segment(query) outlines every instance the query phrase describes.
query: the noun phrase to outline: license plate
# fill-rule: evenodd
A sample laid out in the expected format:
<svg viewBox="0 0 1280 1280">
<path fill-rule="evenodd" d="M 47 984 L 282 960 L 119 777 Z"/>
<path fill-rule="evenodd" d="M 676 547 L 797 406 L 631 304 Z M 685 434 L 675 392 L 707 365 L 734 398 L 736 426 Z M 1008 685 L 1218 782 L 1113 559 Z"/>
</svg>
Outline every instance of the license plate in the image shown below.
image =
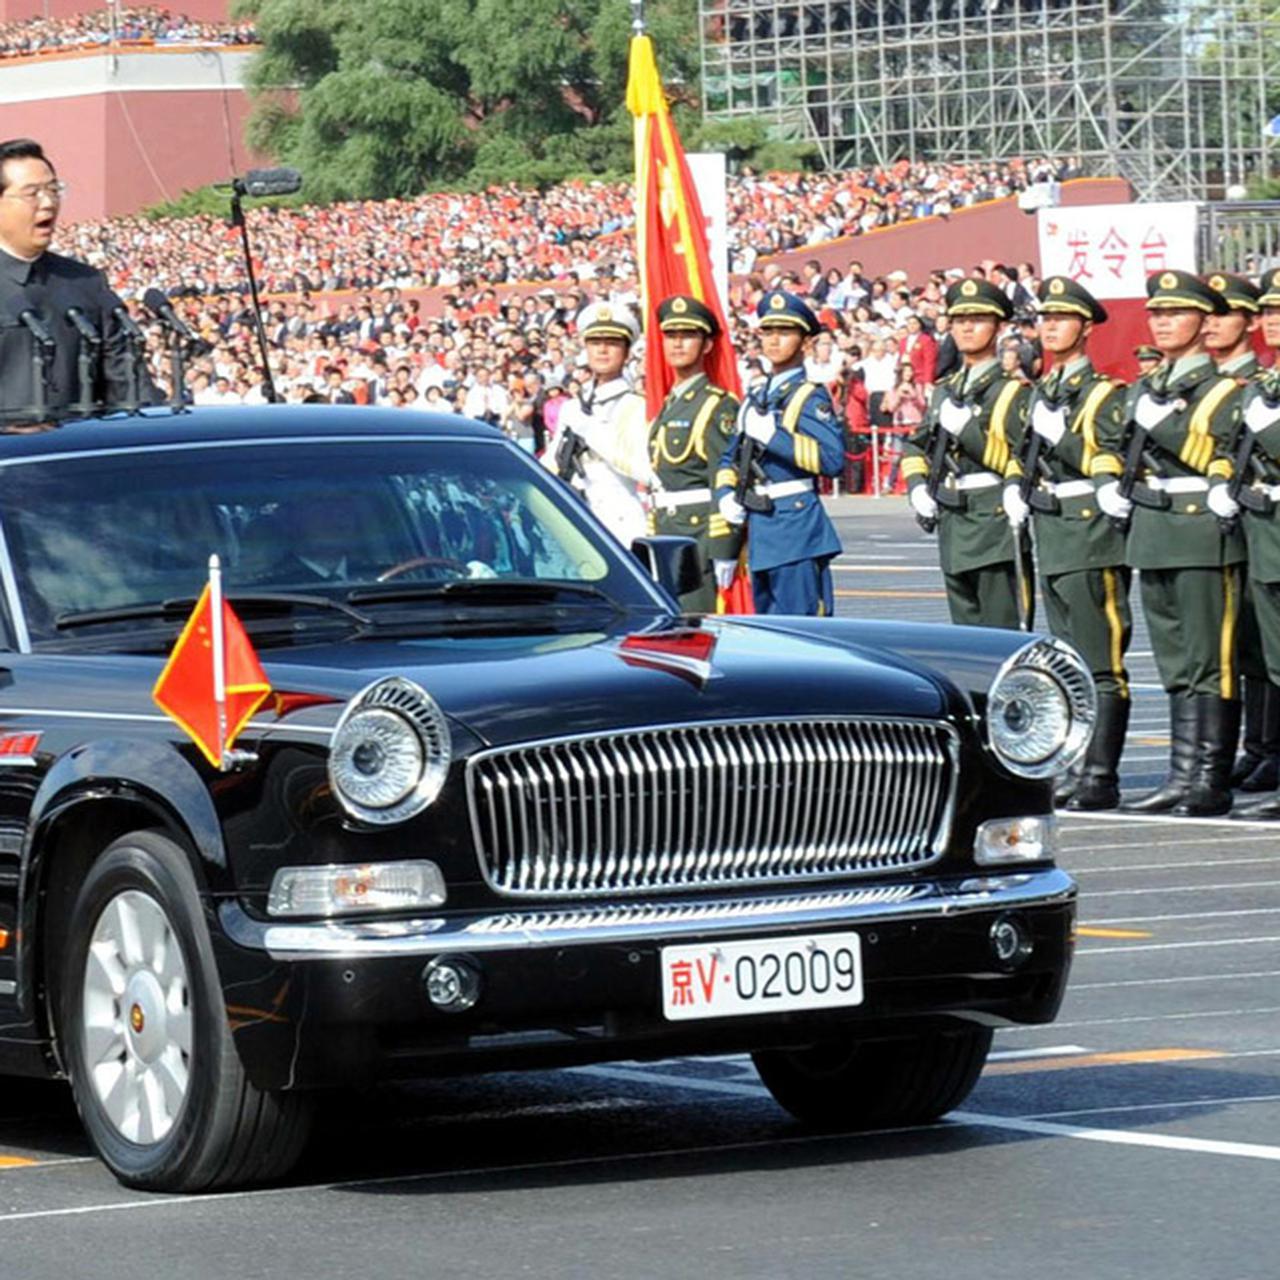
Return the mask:
<svg viewBox="0 0 1280 1280">
<path fill-rule="evenodd" d="M 699 1019 L 859 1005 L 864 998 L 858 934 L 841 933 L 662 948 L 661 959 L 664 1017 L 669 1020 Z"/>
</svg>

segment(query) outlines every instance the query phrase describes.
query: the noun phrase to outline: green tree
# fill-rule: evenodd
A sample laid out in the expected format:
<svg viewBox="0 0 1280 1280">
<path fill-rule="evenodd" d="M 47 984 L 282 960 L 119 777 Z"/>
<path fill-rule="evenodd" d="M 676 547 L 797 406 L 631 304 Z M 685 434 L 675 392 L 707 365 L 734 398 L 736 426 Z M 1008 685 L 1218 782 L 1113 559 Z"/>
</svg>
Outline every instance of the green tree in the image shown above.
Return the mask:
<svg viewBox="0 0 1280 1280">
<path fill-rule="evenodd" d="M 625 93 L 630 4 L 622 0 L 369 0 L 245 0 L 238 11 L 255 16 L 263 48 L 249 75 L 256 103 L 249 130 L 252 144 L 303 170 L 309 199 L 406 196 L 430 186 L 493 180 L 552 181 L 571 174 L 613 174 L 628 170 Z M 696 0 L 650 0 L 645 11 L 669 91 L 680 101 L 694 103 L 697 97 Z"/>
</svg>

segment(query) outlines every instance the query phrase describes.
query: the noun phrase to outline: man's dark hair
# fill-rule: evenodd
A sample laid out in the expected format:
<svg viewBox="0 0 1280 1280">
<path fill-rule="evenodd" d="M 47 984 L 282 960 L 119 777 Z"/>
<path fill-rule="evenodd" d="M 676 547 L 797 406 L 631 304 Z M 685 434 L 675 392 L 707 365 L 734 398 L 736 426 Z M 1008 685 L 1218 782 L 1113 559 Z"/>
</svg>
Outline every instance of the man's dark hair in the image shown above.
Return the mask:
<svg viewBox="0 0 1280 1280">
<path fill-rule="evenodd" d="M 16 138 L 0 142 L 0 191 L 7 185 L 4 176 L 5 163 L 10 160 L 32 159 L 41 161 L 56 173 L 52 163 L 45 154 L 40 144 L 32 139 L 26 138 Z"/>
</svg>

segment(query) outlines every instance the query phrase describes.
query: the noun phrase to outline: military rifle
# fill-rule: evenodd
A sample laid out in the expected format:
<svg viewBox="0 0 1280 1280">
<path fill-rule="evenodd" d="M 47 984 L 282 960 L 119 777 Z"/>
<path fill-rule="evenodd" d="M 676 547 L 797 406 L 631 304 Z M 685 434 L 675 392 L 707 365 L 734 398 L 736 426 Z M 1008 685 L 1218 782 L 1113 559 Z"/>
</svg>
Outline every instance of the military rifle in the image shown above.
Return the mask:
<svg viewBox="0 0 1280 1280">
<path fill-rule="evenodd" d="M 563 424 L 559 430 L 555 453 L 556 472 L 563 481 L 570 484 L 576 478 L 586 479 L 583 457 L 589 450 L 588 443 L 567 424 Z M 593 410 L 594 383 L 589 397 L 585 391 L 579 394 L 579 403 L 585 416 L 591 416 Z"/>
<path fill-rule="evenodd" d="M 1131 390 L 1125 406 L 1128 435 L 1124 465 L 1118 484 L 1118 494 L 1133 504 L 1156 510 L 1164 510 L 1170 508 L 1171 500 L 1167 493 L 1138 486 L 1139 475 L 1144 465 L 1153 466 L 1154 460 L 1148 450 L 1150 431 L 1137 422 L 1134 413 L 1138 398 L 1143 394 L 1151 394 L 1138 382 Z M 1130 522 L 1129 518 L 1112 516 L 1111 522 L 1119 531 L 1126 532 Z M 1167 402 L 1160 398 L 1152 396 L 1160 403 Z"/>
<path fill-rule="evenodd" d="M 764 477 L 760 457 L 764 448 L 744 431 L 740 430 L 735 457 L 735 468 L 737 477 L 733 494 L 734 499 L 745 511 L 760 514 L 770 514 L 774 509 L 774 501 L 765 493 L 756 493 L 754 485 Z M 747 394 L 743 404 L 761 413 L 769 413 L 767 406 L 770 380 L 766 380 L 764 387 Z"/>
<path fill-rule="evenodd" d="M 1244 509 L 1260 514 L 1270 514 L 1275 506 L 1274 500 L 1266 494 L 1247 488 L 1246 481 L 1249 473 L 1259 465 L 1255 455 L 1257 435 L 1242 422 L 1240 426 L 1240 434 L 1233 460 L 1233 474 L 1227 486 L 1228 495 Z M 1280 408 L 1280 395 L 1269 397 L 1261 385 L 1254 387 L 1254 392 L 1270 408 Z"/>
<path fill-rule="evenodd" d="M 949 452 L 949 435 L 936 420 L 929 452 L 928 469 L 925 485 L 927 494 L 937 506 L 957 510 L 965 510 L 966 503 L 962 494 L 944 489 L 942 484 L 945 474 L 953 465 Z M 925 533 L 933 533 L 937 527 L 937 517 L 926 517 L 917 514 L 917 521 Z"/>
</svg>

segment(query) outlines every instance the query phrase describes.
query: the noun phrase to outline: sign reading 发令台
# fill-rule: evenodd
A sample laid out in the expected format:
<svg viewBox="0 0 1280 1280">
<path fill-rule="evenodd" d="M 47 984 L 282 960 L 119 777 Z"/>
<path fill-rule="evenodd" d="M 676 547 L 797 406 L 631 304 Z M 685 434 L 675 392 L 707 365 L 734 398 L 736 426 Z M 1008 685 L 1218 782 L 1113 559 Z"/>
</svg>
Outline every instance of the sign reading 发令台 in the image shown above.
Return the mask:
<svg viewBox="0 0 1280 1280">
<path fill-rule="evenodd" d="M 1083 284 L 1099 299 L 1144 297 L 1147 276 L 1166 269 L 1196 270 L 1197 205 L 1192 201 L 1142 204 L 1113 204 L 1042 209 L 1037 213 L 1041 276 L 1065 275 Z"/>
</svg>

